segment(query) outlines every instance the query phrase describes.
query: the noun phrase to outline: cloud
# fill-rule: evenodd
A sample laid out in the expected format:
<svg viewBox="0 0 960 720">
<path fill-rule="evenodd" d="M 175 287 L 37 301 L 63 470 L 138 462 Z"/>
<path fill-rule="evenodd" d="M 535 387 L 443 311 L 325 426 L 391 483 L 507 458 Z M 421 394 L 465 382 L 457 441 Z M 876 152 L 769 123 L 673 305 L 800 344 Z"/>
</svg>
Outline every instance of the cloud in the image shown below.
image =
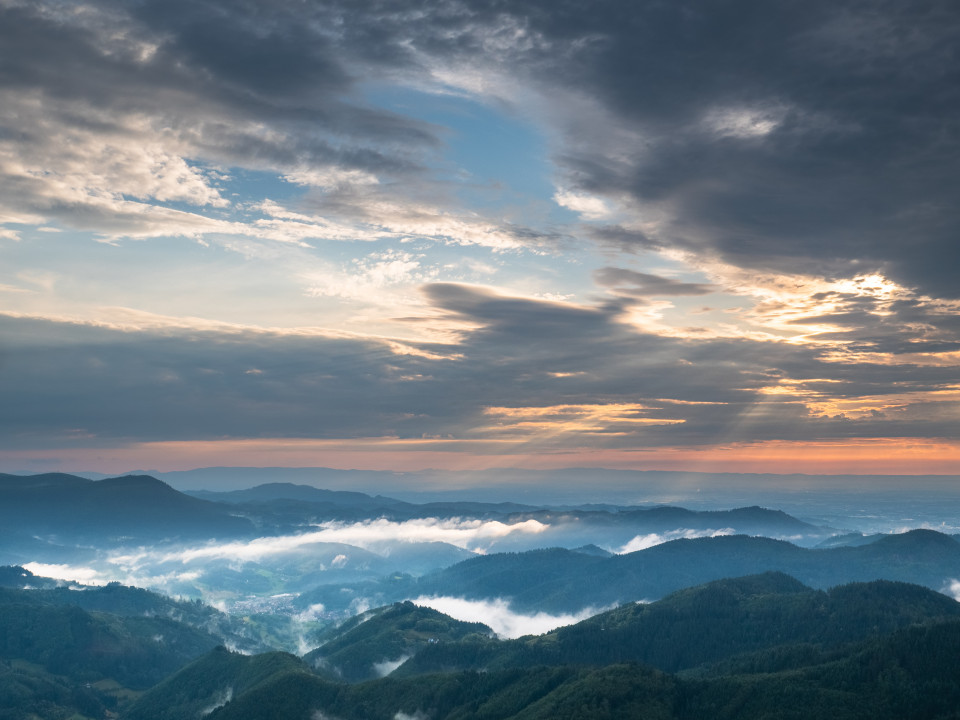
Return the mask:
<svg viewBox="0 0 960 720">
<path fill-rule="evenodd" d="M 228 686 L 227 688 L 217 693 L 217 694 L 210 704 L 200 710 L 200 716 L 203 717 L 210 714 L 215 710 L 229 703 L 233 698 L 234 691 L 232 686 Z"/>
<path fill-rule="evenodd" d="M 172 563 L 199 566 L 213 560 L 228 561 L 232 563 L 262 562 L 302 552 L 333 555 L 326 565 L 333 569 L 342 569 L 352 561 L 346 546 L 376 550 L 397 543 L 445 542 L 466 549 L 482 548 L 486 543 L 515 534 L 537 535 L 546 531 L 549 526 L 532 519 L 509 524 L 498 521 L 451 518 L 447 519 L 431 518 L 394 522 L 382 518 L 353 523 L 328 522 L 317 525 L 317 530 L 297 534 L 256 538 L 240 542 L 210 543 L 192 546 L 181 546 L 171 549 L 151 549 L 127 550 L 109 554 L 106 559 L 107 563 L 128 573 L 142 573 L 156 567 L 167 566 Z M 88 569 L 93 576 L 103 576 L 100 572 Z M 174 579 L 191 579 L 177 574 Z M 171 575 L 163 575 L 162 579 L 169 580 Z"/>
<path fill-rule="evenodd" d="M 330 715 L 319 710 L 315 710 L 311 715 L 311 720 L 341 720 L 336 716 Z"/>
<path fill-rule="evenodd" d="M 340 542 L 361 547 L 376 547 L 379 543 L 398 542 L 444 542 L 466 549 L 473 549 L 486 542 L 515 534 L 542 534 L 549 526 L 533 519 L 510 523 L 472 519 L 468 520 L 456 518 L 443 519 L 437 518 L 427 518 L 404 521 L 399 523 L 383 519 L 373 520 L 350 524 L 333 522 L 321 524 L 322 530 L 307 534 L 321 538 L 326 542 Z"/>
<path fill-rule="evenodd" d="M 854 340 L 851 346 L 799 344 L 766 337 L 664 337 L 636 327 L 631 299 L 583 303 L 516 296 L 466 284 L 434 283 L 423 287 L 424 305 L 451 330 L 444 344 L 332 332 L 316 328 L 272 329 L 117 311 L 108 325 L 0 315 L 5 340 L 0 391 L 11 409 L 0 418 L 6 448 L 19 451 L 64 442 L 76 447 L 99 447 L 142 442 L 258 438 L 373 439 L 429 443 L 448 451 L 468 448 L 501 453 L 584 447 L 643 447 L 855 437 L 945 437 L 958 422 L 955 367 L 951 357 L 960 347 L 946 335 L 920 345 L 941 352 L 921 364 L 909 356 L 918 350 L 907 336 Z M 839 302 L 890 303 L 892 312 L 923 322 L 925 309 L 916 303 L 874 298 L 885 286 L 854 286 Z M 957 334 L 943 309 L 944 333 Z"/>
<path fill-rule="evenodd" d="M 304 610 L 294 616 L 295 619 L 301 622 L 309 622 L 318 620 L 325 611 L 325 606 L 321 603 L 316 603 L 310 605 Z M 300 654 L 303 654 L 313 648 L 309 648 Z"/>
<path fill-rule="evenodd" d="M 670 296 L 703 295 L 714 292 L 717 288 L 708 284 L 680 282 L 672 279 L 621 268 L 605 267 L 594 272 L 594 276 L 598 284 L 609 288 L 620 294 L 634 297 L 657 296 Z"/>
<path fill-rule="evenodd" d="M 603 199 L 589 195 L 572 193 L 567 191 L 558 191 L 554 196 L 554 200 L 559 205 L 578 213 L 586 220 L 601 220 L 609 216 L 611 211 Z"/>
<path fill-rule="evenodd" d="M 411 148 L 432 146 L 436 140 L 425 124 L 349 100 L 352 82 L 328 39 L 312 32 L 302 18 L 277 9 L 259 22 L 211 2 L 183 4 L 176 12 L 148 3 L 123 8 L 89 1 L 72 14 L 59 13 L 53 3 L 3 5 L 3 53 L 17 81 L 0 85 L 4 100 L 0 122 L 16 134 L 0 143 L 0 179 L 5 204 L 109 235 L 145 234 L 137 215 L 166 223 L 156 234 L 177 234 L 177 228 L 160 216 L 158 204 L 180 202 L 208 210 L 227 207 L 217 165 L 280 169 L 298 180 L 322 173 L 354 178 L 414 170 L 418 162 L 386 150 L 386 144 L 399 140 Z M 192 216 L 194 233 L 217 232 L 215 217 Z"/>
<path fill-rule="evenodd" d="M 722 536 L 735 534 L 735 530 L 731 528 L 718 529 L 720 530 L 706 529 L 702 530 L 686 529 L 679 529 L 662 533 L 652 533 L 636 536 L 621 547 L 613 550 L 617 554 L 625 554 L 647 549 L 654 546 L 678 539 L 687 539 Z"/>
<path fill-rule="evenodd" d="M 512 13 L 547 42 L 578 49 L 565 54 L 513 48 L 513 55 L 531 58 L 524 66 L 542 91 L 562 139 L 556 153 L 568 192 L 602 199 L 642 229 L 634 234 L 639 244 L 717 257 L 743 268 L 838 278 L 880 271 L 894 281 L 933 296 L 956 297 L 957 289 L 945 268 L 956 255 L 955 237 L 960 215 L 948 198 L 954 183 L 950 173 L 960 147 L 955 134 L 956 100 L 944 79 L 951 60 L 943 51 L 960 30 L 960 17 L 947 1 L 909 10 L 894 2 L 863 4 L 816 2 L 799 11 L 783 3 L 695 3 L 689 6 L 646 6 L 619 14 L 617 1 L 541 14 L 532 2 L 512 5 Z M 579 105 L 569 106 L 570 96 L 586 97 Z"/>
<path fill-rule="evenodd" d="M 157 588 L 174 595 L 178 594 L 178 588 L 185 584 L 189 584 L 201 578 L 203 571 L 196 569 L 181 571 L 164 571 L 157 567 L 159 563 L 151 562 L 141 555 L 138 562 L 132 562 L 132 556 L 109 556 L 99 557 L 93 565 L 82 566 L 33 562 L 22 565 L 36 575 L 65 581 L 97 586 L 115 582 L 131 586 Z"/>
<path fill-rule="evenodd" d="M 536 117 L 551 135 L 553 158 L 559 169 L 557 199 L 590 222 L 603 221 L 594 234 L 620 248 L 656 248 L 721 259 L 738 267 L 838 279 L 876 272 L 935 297 L 957 295 L 949 273 L 959 215 L 951 200 L 958 143 L 955 132 L 956 98 L 948 81 L 952 60 L 946 49 L 959 32 L 960 17 L 950 2 L 941 0 L 907 10 L 892 0 L 867 5 L 819 0 L 799 10 L 785 3 L 734 2 L 624 8 L 618 0 L 560 8 L 529 0 L 495 11 L 480 2 L 452 2 L 408 25 L 403 4 L 382 16 L 350 17 L 358 33 L 377 21 L 387 55 L 399 60 L 400 73 L 412 83 L 416 68 L 428 71 L 420 84 L 514 103 Z"/>
<path fill-rule="evenodd" d="M 412 715 L 399 710 L 394 716 L 394 720 L 430 720 L 430 715 L 419 710 L 416 710 Z"/>
<path fill-rule="evenodd" d="M 386 660 L 372 664 L 375 674 L 379 677 L 385 677 L 398 668 L 409 659 L 412 655 L 403 655 L 394 660 Z"/>
<path fill-rule="evenodd" d="M 445 182 L 428 177 L 441 144 L 438 126 L 370 104 L 363 97 L 362 80 L 417 71 L 418 62 L 405 48 L 402 28 L 424 12 L 400 7 L 398 13 L 379 16 L 341 3 L 293 7 L 256 2 L 244 8 L 214 0 L 171 4 L 151 2 L 121 7 L 104 0 L 88 0 L 73 13 L 61 13 L 55 3 L 6 3 L 0 10 L 0 52 L 13 80 L 1 82 L 0 141 L 0 219 L 30 216 L 34 222 L 54 221 L 110 239 L 185 236 L 236 247 L 224 235 L 268 241 L 430 237 L 437 242 L 507 249 L 553 244 L 556 235 L 467 209 Z M 278 194 L 286 195 L 280 180 L 308 189 L 284 204 L 268 197 L 238 201 L 235 180 L 246 172 L 271 174 Z M 377 43 L 357 39 L 373 32 L 381 37 Z M 0 229 L 4 237 L 17 237 L 15 229 Z"/>
<path fill-rule="evenodd" d="M 426 597 L 422 596 L 411 601 L 415 604 L 433 609 L 465 622 L 480 622 L 488 626 L 499 636 L 505 638 L 515 638 L 527 635 L 540 635 L 561 626 L 573 624 L 602 611 L 602 609 L 587 608 L 575 614 L 553 615 L 541 612 L 531 615 L 518 614 L 510 610 L 509 603 L 504 599 L 482 600 L 470 600 L 453 597 Z"/>
</svg>

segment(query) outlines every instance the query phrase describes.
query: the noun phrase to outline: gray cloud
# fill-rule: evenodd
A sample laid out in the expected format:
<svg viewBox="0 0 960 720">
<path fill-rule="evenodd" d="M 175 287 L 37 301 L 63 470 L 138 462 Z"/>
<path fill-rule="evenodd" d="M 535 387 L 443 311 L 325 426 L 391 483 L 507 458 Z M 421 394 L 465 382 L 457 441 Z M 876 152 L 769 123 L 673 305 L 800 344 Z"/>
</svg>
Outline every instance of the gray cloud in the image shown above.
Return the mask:
<svg viewBox="0 0 960 720">
<path fill-rule="evenodd" d="M 618 294 L 634 297 L 663 296 L 681 296 L 702 295 L 714 292 L 717 288 L 708 284 L 696 283 L 685 283 L 671 279 L 621 268 L 605 267 L 594 272 L 594 278 L 599 285 L 612 289 Z"/>
<path fill-rule="evenodd" d="M 956 58 L 960 11 L 952 0 L 793 3 L 744 0 L 655 4 L 453 1 L 430 3 L 169 2 L 116 3 L 103 0 L 69 13 L 56 3 L 5 3 L 0 11 L 0 210 L 35 224 L 50 218 L 107 235 L 229 234 L 222 166 L 289 173 L 336 171 L 330 185 L 306 194 L 299 209 L 390 227 L 397 236 L 459 236 L 498 247 L 570 243 L 568 234 L 494 221 L 425 229 L 457 196 L 427 177 L 430 157 L 443 142 L 437 127 L 364 102 L 365 82 L 439 83 L 437 69 L 506 76 L 539 97 L 539 120 L 552 123 L 554 160 L 566 188 L 603 197 L 626 216 L 581 228 L 583 235 L 617 250 L 665 249 L 723 261 L 738 268 L 845 278 L 877 271 L 919 292 L 892 300 L 839 290 L 813 297 L 824 308 L 783 321 L 792 328 L 828 327 L 808 346 L 735 337 L 659 336 L 630 325 L 628 315 L 648 298 L 704 295 L 714 288 L 611 266 L 596 272 L 606 300 L 589 306 L 512 297 L 461 284 L 432 284 L 423 290 L 434 311 L 470 325 L 457 346 L 415 345 L 436 356 L 396 353 L 383 341 L 221 330 L 131 331 L 4 317 L 0 385 L 7 410 L 0 418 L 8 446 L 43 445 L 53 435 L 69 443 L 226 437 L 499 436 L 534 416 L 491 417 L 490 408 L 631 405 L 593 420 L 586 443 L 624 445 L 888 435 L 957 437 L 959 412 L 955 401 L 893 397 L 946 391 L 956 384 L 954 368 L 910 361 L 910 355 L 960 350 L 960 315 L 934 299 L 958 296 L 960 210 L 956 204 L 960 105 Z M 866 396 L 892 399 L 874 415 L 845 417 L 838 401 Z M 770 386 L 799 384 L 808 394 L 771 395 Z M 353 182 L 367 173 L 386 179 L 382 184 Z M 835 408 L 817 413 L 811 398 Z M 568 421 L 575 411 L 553 410 Z"/>
<path fill-rule="evenodd" d="M 652 205 L 673 208 L 656 230 L 613 226 L 589 231 L 619 247 L 634 245 L 679 248 L 716 255 L 740 267 L 844 277 L 875 271 L 934 296 L 957 297 L 951 270 L 957 263 L 956 166 L 960 149 L 955 52 L 960 33 L 960 12 L 950 0 L 863 2 L 700 2 L 642 5 L 611 0 L 577 6 L 527 0 L 506 6 L 481 0 L 422 4 L 287 3 L 147 2 L 130 5 L 103 1 L 74 16 L 42 4 L 5 5 L 1 28 L 5 70 L 0 80 L 16 103 L 24 92 L 40 89 L 46 120 L 32 133 L 28 124 L 7 128 L 24 148 L 50 144 L 51 127 L 86 127 L 93 134 L 123 135 L 122 119 L 141 112 L 153 118 L 154 130 L 172 134 L 199 160 L 255 167 L 332 166 L 404 175 L 421 170 L 424 151 L 438 143 L 435 127 L 364 104 L 355 90 L 365 79 L 423 79 L 437 67 L 500 70 L 557 97 L 551 113 L 562 136 L 555 155 L 570 188 L 626 200 L 641 215 Z M 45 211 L 95 229 L 102 221 L 76 204 L 43 202 L 43 188 L 9 177 L 9 193 L 22 210 Z M 579 118 L 556 88 L 589 98 L 609 113 L 609 118 Z M 604 144 L 605 135 L 629 140 Z"/>
<path fill-rule="evenodd" d="M 651 207 L 670 206 L 670 218 L 654 231 L 613 225 L 592 232 L 618 246 L 670 247 L 717 255 L 741 267 L 845 277 L 876 271 L 933 296 L 957 297 L 957 286 L 949 269 L 957 264 L 956 168 L 960 146 L 955 48 L 960 37 L 960 11 L 951 0 L 927 0 L 907 5 L 897 0 L 792 3 L 751 1 L 642 4 L 610 0 L 581 5 L 528 0 L 504 5 L 483 0 L 437 3 L 410 23 L 402 2 L 374 12 L 346 13 L 348 32 L 361 39 L 376 24 L 379 51 L 403 64 L 476 65 L 526 79 L 554 99 L 547 116 L 563 136 L 555 155 L 570 188 L 624 200 L 642 215 Z M 572 94 L 595 101 L 610 117 L 587 113 L 570 102 Z"/>
<path fill-rule="evenodd" d="M 402 438 L 445 437 L 455 442 L 524 438 L 529 447 L 634 447 L 784 439 L 789 440 L 844 437 L 948 437 L 960 432 L 958 403 L 948 392 L 956 382 L 953 368 L 911 365 L 904 367 L 867 362 L 828 362 L 817 348 L 742 339 L 695 340 L 643 334 L 626 323 L 621 304 L 587 306 L 503 296 L 472 286 L 437 284 L 424 288 L 436 310 L 472 324 L 456 346 L 408 344 L 416 353 L 398 353 L 385 341 L 280 334 L 272 332 L 174 329 L 133 331 L 8 317 L 0 318 L 4 346 L 0 355 L 0 393 L 7 409 L 0 418 L 6 448 L 99 446 L 131 441 L 290 437 L 344 439 L 389 436 Z M 878 411 L 846 415 L 842 402 L 870 396 Z M 788 387 L 787 395 L 769 394 L 769 387 Z"/>
<path fill-rule="evenodd" d="M 668 202 L 674 209 L 671 220 L 654 234 L 639 235 L 640 241 L 716 254 L 738 266 L 843 277 L 876 270 L 934 296 L 958 296 L 952 270 L 958 260 L 956 237 L 960 229 L 955 168 L 960 155 L 955 49 L 960 36 L 960 12 L 952 2 L 815 2 L 744 2 L 628 5 L 608 2 L 527 14 L 545 37 L 568 39 L 573 35 L 594 39 L 583 52 L 553 68 L 555 81 L 599 100 L 636 137 L 633 146 L 616 145 L 608 155 L 595 143 L 571 143 L 559 157 L 577 189 L 628 198 L 639 209 Z"/>
</svg>

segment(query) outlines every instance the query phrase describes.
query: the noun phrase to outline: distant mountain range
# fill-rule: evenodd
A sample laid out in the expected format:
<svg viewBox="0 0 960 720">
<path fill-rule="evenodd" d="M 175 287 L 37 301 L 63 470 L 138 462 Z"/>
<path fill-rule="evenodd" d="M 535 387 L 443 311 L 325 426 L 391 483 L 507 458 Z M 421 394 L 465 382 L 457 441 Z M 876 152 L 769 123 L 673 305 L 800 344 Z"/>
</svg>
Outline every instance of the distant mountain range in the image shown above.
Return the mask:
<svg viewBox="0 0 960 720">
<path fill-rule="evenodd" d="M 836 490 L 842 488 L 851 493 L 898 491 L 904 487 L 923 492 L 955 488 L 960 475 L 824 475 L 761 473 L 725 473 L 649 470 L 630 470 L 588 467 L 541 470 L 506 467 L 472 471 L 427 470 L 406 472 L 390 471 L 348 470 L 324 467 L 205 467 L 188 470 L 164 472 L 146 469 L 134 470 L 125 474 L 155 476 L 181 490 L 204 489 L 230 491 L 267 483 L 297 483 L 340 490 L 360 487 L 413 501 L 415 497 L 429 497 L 432 501 L 443 495 L 451 500 L 496 498 L 501 501 L 508 492 L 512 500 L 543 504 L 596 502 L 598 494 L 626 499 L 628 503 L 659 501 L 658 495 L 665 493 L 674 498 L 684 488 L 715 501 L 714 493 L 746 493 L 753 497 L 763 492 Z M 110 477 L 101 473 L 89 472 L 81 475 L 94 479 Z"/>
<path fill-rule="evenodd" d="M 677 590 L 718 579 L 768 571 L 784 572 L 815 588 L 826 588 L 845 583 L 883 579 L 915 583 L 941 592 L 960 575 L 960 544 L 953 537 L 927 530 L 916 530 L 899 535 L 882 537 L 867 545 L 808 550 L 787 542 L 763 537 L 733 536 L 674 540 L 640 551 L 611 557 L 557 548 L 476 557 L 419 578 L 391 578 L 380 583 L 359 584 L 355 589 L 357 595 L 388 602 L 421 596 L 449 596 L 476 599 L 506 599 L 515 612 L 571 613 L 588 607 L 599 608 L 642 600 L 655 600 Z M 297 601 L 303 604 L 323 602 L 333 607 L 353 599 L 342 587 L 320 587 L 304 593 Z"/>
<path fill-rule="evenodd" d="M 254 527 L 250 520 L 237 516 L 224 506 L 188 496 L 175 490 L 165 483 L 149 476 L 126 476 L 95 481 L 65 474 L 22 476 L 0 474 L 0 525 L 8 532 L 23 531 L 32 535 L 43 535 L 73 540 L 115 543 L 126 538 L 153 539 L 166 537 L 199 538 L 233 537 L 252 534 Z"/>
<path fill-rule="evenodd" d="M 521 550 L 545 544 L 572 547 L 601 543 L 615 549 L 642 535 L 673 532 L 757 534 L 790 538 L 811 544 L 827 539 L 836 532 L 805 523 L 782 512 L 755 507 L 718 511 L 693 511 L 675 507 L 574 507 L 562 509 L 512 503 L 487 503 L 467 501 L 416 504 L 358 492 L 324 490 L 304 485 L 273 483 L 238 491 L 181 493 L 151 476 L 126 476 L 95 481 L 66 474 L 23 476 L 0 474 L 0 562 L 12 563 L 65 558 L 72 547 L 123 545 L 271 536 L 301 533 L 323 522 L 361 522 L 380 518 L 396 522 L 441 518 L 480 519 L 511 524 L 534 521 L 544 526 L 536 538 L 518 534 L 493 538 L 488 545 L 504 550 Z"/>
</svg>

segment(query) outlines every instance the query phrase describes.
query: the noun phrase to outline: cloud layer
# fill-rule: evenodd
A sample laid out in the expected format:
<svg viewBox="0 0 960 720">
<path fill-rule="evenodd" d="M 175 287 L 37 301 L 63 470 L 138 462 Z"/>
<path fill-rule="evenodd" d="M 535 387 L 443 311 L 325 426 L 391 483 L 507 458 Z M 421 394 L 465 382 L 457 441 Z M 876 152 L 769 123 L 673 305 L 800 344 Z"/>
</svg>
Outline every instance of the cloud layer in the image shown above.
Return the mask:
<svg viewBox="0 0 960 720">
<path fill-rule="evenodd" d="M 31 449 L 51 453 L 178 441 L 369 440 L 448 452 L 517 455 L 587 450 L 716 447 L 821 441 L 960 442 L 960 292 L 956 283 L 960 141 L 955 49 L 960 39 L 960 11 L 952 0 L 764 2 L 641 4 L 612 0 L 558 6 L 541 0 L 356 3 L 91 1 L 69 4 L 2 0 L 0 11 L 0 392 L 6 469 L 22 469 Z"/>
</svg>

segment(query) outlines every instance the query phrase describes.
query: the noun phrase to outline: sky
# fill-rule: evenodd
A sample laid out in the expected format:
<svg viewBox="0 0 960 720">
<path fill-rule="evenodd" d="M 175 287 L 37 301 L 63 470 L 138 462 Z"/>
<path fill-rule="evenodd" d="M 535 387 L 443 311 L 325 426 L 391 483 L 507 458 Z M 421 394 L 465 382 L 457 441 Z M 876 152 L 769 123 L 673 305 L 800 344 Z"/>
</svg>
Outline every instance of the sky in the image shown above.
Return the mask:
<svg viewBox="0 0 960 720">
<path fill-rule="evenodd" d="M 555 0 L 317 1 L 295 0 L 0 1 L 0 471 L 178 469 L 208 466 L 315 466 L 382 470 L 593 467 L 743 472 L 960 474 L 960 59 L 960 7 L 952 0 L 707 0 L 559 2 Z"/>
</svg>

